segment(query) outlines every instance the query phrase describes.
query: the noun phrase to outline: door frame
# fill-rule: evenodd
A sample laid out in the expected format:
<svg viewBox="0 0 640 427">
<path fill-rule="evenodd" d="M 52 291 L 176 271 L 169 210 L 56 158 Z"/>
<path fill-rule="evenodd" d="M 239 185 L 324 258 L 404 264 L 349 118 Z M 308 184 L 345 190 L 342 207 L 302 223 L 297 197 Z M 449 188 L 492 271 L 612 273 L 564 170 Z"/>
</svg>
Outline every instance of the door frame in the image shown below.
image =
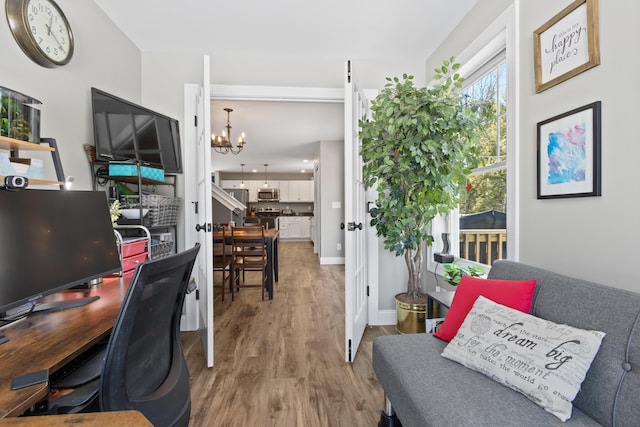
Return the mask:
<svg viewBox="0 0 640 427">
<path fill-rule="evenodd" d="M 300 87 L 274 86 L 226 85 L 212 84 L 210 91 L 211 100 L 259 101 L 288 102 L 325 102 L 344 103 L 344 88 Z M 368 256 L 370 296 L 368 303 L 369 307 L 369 325 L 387 325 L 386 319 L 391 317 L 379 312 L 379 289 L 377 265 L 378 249 L 378 240 L 374 229 L 372 235 L 377 238 L 368 240 L 367 257 Z M 362 89 L 368 99 L 373 99 L 379 93 L 376 89 Z M 315 225 L 318 234 L 322 232 L 320 225 L 317 221 Z M 393 324 L 395 324 L 395 311 L 393 311 Z M 320 212 L 320 209 L 316 208 L 316 212 Z M 367 222 L 367 229 L 370 228 Z"/>
</svg>

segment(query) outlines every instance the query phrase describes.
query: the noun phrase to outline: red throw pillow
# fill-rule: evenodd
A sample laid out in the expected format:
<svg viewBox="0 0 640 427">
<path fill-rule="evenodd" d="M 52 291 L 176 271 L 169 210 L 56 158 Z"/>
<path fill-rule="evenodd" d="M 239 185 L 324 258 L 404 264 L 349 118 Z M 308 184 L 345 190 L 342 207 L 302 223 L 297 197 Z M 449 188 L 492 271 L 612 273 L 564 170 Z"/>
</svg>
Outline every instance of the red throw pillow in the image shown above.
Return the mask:
<svg viewBox="0 0 640 427">
<path fill-rule="evenodd" d="M 447 342 L 452 340 L 478 297 L 481 295 L 497 303 L 529 314 L 536 284 L 536 280 L 508 280 L 484 279 L 468 276 L 463 276 L 458 285 L 451 305 L 443 323 L 433 335 Z"/>
</svg>

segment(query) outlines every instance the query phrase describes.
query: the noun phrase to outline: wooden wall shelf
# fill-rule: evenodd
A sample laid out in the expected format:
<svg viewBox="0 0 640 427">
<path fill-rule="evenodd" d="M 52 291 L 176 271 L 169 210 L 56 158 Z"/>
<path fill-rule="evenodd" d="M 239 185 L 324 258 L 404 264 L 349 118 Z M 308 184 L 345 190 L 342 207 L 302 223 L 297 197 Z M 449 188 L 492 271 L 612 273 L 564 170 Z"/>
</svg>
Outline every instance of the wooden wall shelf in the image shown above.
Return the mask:
<svg viewBox="0 0 640 427">
<path fill-rule="evenodd" d="M 14 151 L 37 151 L 50 152 L 54 157 L 54 164 L 57 154 L 55 148 L 48 145 L 37 144 L 3 136 L 0 136 L 0 149 Z M 63 186 L 65 182 L 58 181 L 46 180 L 29 178 L 29 184 L 40 185 L 56 185 Z M 0 180 L 4 181 L 4 176 L 0 175 Z M 60 176 L 58 176 L 59 180 Z"/>
<path fill-rule="evenodd" d="M 40 151 L 47 151 L 52 152 L 56 150 L 50 146 L 32 143 L 27 141 L 23 141 L 11 138 L 0 136 L 0 149 L 11 150 L 17 150 Z"/>
</svg>

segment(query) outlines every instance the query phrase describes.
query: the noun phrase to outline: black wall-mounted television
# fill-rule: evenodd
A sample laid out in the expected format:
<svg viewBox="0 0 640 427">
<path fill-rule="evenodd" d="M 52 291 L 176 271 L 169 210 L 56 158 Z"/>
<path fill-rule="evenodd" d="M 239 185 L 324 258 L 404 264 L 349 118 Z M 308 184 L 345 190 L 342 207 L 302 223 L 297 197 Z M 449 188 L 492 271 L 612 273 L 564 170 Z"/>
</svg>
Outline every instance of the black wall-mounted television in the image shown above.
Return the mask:
<svg viewBox="0 0 640 427">
<path fill-rule="evenodd" d="M 129 160 L 163 168 L 166 173 L 182 173 L 181 150 L 178 120 L 166 116 L 107 93 L 96 88 L 91 88 L 93 118 L 94 138 L 96 150 L 96 159 L 101 160 Z"/>
<path fill-rule="evenodd" d="M 22 305 L 35 306 L 38 312 L 36 301 L 45 296 L 120 271 L 121 265 L 106 194 L 102 191 L 25 190 L 16 191 L 0 190 L 0 315 L 5 316 L 8 312 L 23 311 Z M 58 308 L 47 307 L 52 310 L 66 308 L 63 304 Z"/>
</svg>

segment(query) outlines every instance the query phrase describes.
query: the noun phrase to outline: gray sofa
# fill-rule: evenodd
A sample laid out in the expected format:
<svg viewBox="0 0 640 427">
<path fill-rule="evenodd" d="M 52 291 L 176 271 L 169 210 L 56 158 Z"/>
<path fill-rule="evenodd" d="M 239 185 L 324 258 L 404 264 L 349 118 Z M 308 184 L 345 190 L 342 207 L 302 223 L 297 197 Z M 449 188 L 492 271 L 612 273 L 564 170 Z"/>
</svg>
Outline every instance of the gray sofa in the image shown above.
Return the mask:
<svg viewBox="0 0 640 427">
<path fill-rule="evenodd" d="M 482 375 L 440 355 L 447 343 L 427 334 L 398 335 L 377 337 L 373 344 L 373 367 L 385 392 L 388 413 L 392 407 L 404 427 L 485 426 L 597 426 L 640 427 L 640 294 L 588 282 L 512 261 L 496 261 L 487 277 L 495 279 L 538 279 L 530 314 L 558 323 L 567 324 L 578 328 L 604 331 L 606 335 L 575 400 L 571 418 L 564 423 L 522 395 Z M 379 425 L 400 425 L 384 413 Z"/>
</svg>

